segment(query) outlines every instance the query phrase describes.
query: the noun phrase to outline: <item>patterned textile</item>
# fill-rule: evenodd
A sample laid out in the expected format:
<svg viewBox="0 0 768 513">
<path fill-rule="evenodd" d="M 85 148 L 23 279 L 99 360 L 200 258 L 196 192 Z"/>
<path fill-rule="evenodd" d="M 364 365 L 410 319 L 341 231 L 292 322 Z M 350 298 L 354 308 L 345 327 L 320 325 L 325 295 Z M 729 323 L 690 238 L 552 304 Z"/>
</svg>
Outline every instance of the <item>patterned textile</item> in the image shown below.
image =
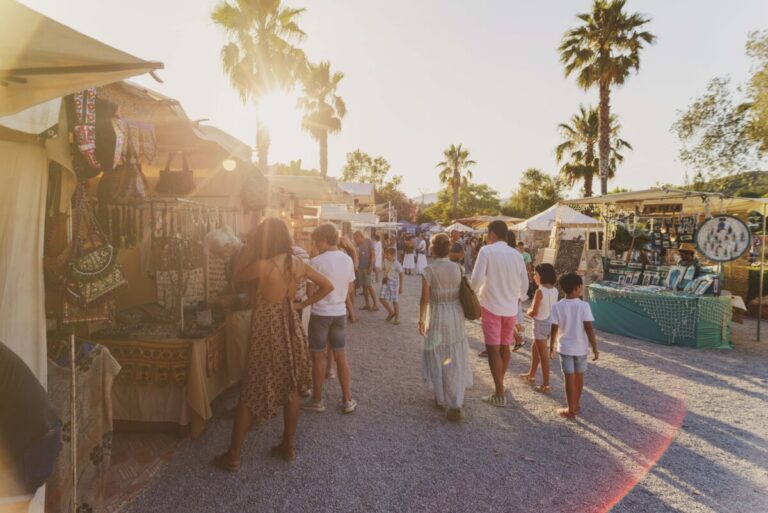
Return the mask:
<svg viewBox="0 0 768 513">
<path fill-rule="evenodd" d="M 110 463 L 112 443 L 112 414 L 111 397 L 113 381 L 120 371 L 120 366 L 105 347 L 97 345 L 86 355 L 80 358 L 76 367 L 77 400 L 76 405 L 76 433 L 72 433 L 70 398 L 70 367 L 61 367 L 50 359 L 48 365 L 48 390 L 50 398 L 62 421 L 62 449 L 58 457 L 54 473 L 47 482 L 46 497 L 46 511 L 61 513 L 74 513 L 71 509 L 71 445 L 75 440 L 77 452 L 77 500 L 76 513 L 88 513 L 104 511 L 104 496 L 107 471 Z"/>
<path fill-rule="evenodd" d="M 392 303 L 398 302 L 399 300 L 398 291 L 399 293 L 399 283 L 393 280 L 389 280 L 387 283 L 383 284 L 381 288 L 379 297 L 383 300 Z"/>
<path fill-rule="evenodd" d="M 292 307 L 291 302 L 287 299 L 280 303 L 271 303 L 265 300 L 258 294 L 252 316 L 251 329 L 251 343 L 248 356 L 246 374 L 243 380 L 241 398 L 248 407 L 257 422 L 265 421 L 275 416 L 278 409 L 286 403 L 292 393 L 299 390 L 308 390 L 311 386 L 311 369 L 309 359 L 307 338 L 302 329 L 300 316 Z"/>
<path fill-rule="evenodd" d="M 102 344 L 108 347 L 115 359 L 119 362 L 123 369 L 118 378 L 118 382 L 139 385 L 174 386 L 181 386 L 187 383 L 191 346 L 191 342 L 174 340 L 164 341 L 144 341 L 130 340 L 126 341 L 108 340 L 101 340 Z"/>
<path fill-rule="evenodd" d="M 95 154 L 96 148 L 96 88 L 90 88 L 74 94 L 75 124 L 73 128 L 75 135 L 78 150 L 83 157 L 90 168 L 94 170 L 100 170 L 101 166 L 97 159 Z"/>
</svg>

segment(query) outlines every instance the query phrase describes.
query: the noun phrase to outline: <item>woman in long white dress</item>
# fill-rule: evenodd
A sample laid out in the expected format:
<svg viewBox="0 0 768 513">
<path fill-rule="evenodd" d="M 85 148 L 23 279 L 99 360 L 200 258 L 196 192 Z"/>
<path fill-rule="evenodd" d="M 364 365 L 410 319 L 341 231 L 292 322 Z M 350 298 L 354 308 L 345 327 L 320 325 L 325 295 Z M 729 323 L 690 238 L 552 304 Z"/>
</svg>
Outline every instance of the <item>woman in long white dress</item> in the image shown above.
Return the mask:
<svg viewBox="0 0 768 513">
<path fill-rule="evenodd" d="M 422 275 L 424 271 L 428 264 L 426 253 L 427 253 L 427 243 L 423 238 L 419 238 L 416 253 L 416 266 L 415 270 L 417 275 Z"/>
<path fill-rule="evenodd" d="M 422 289 L 418 329 L 424 340 L 422 371 L 426 384 L 435 395 L 435 401 L 438 406 L 447 408 L 447 418 L 452 421 L 459 421 L 464 418 L 463 407 L 465 389 L 473 385 L 473 377 L 469 357 L 469 349 L 465 328 L 465 321 L 459 297 L 462 274 L 462 269 L 455 263 L 448 260 L 451 244 L 450 238 L 444 234 L 437 234 L 432 239 L 432 253 L 435 259 L 424 271 L 422 281 Z"/>
<path fill-rule="evenodd" d="M 405 241 L 405 247 L 403 265 L 404 270 L 406 275 L 411 275 L 416 267 L 416 260 L 414 252 L 415 251 L 413 239 L 414 238 L 410 237 Z"/>
</svg>

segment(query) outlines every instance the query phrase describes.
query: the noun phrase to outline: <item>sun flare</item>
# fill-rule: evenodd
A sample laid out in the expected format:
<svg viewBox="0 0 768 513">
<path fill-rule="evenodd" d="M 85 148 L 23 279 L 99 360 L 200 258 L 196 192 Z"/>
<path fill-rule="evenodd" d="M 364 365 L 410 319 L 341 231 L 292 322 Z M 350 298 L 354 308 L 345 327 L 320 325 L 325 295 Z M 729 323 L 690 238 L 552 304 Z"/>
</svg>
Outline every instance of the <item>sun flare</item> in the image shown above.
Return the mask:
<svg viewBox="0 0 768 513">
<path fill-rule="evenodd" d="M 270 94 L 260 99 L 258 106 L 258 118 L 260 122 L 274 137 L 280 133 L 294 132 L 300 127 L 301 121 L 301 111 L 296 107 L 298 96 L 297 92 L 289 92 L 279 91 Z"/>
</svg>

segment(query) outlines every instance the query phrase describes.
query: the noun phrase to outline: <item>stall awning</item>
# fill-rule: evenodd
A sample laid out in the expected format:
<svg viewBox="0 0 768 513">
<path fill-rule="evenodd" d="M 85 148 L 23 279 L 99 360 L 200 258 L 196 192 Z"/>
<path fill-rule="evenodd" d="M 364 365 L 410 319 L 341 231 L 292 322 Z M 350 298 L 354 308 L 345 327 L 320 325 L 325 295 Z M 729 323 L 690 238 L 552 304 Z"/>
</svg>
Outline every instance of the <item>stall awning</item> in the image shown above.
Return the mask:
<svg viewBox="0 0 768 513">
<path fill-rule="evenodd" d="M 9 116 L 41 103 L 70 94 L 83 89 L 107 84 L 163 67 L 162 63 L 146 61 L 125 53 L 63 25 L 13 0 L 0 0 L 0 116 Z"/>
<path fill-rule="evenodd" d="M 586 228 L 596 230 L 602 230 L 603 223 L 571 208 L 566 205 L 557 204 L 544 211 L 512 227 L 513 230 L 518 231 L 530 230 L 537 231 L 550 231 L 557 222 L 561 227 L 573 228 Z"/>
</svg>

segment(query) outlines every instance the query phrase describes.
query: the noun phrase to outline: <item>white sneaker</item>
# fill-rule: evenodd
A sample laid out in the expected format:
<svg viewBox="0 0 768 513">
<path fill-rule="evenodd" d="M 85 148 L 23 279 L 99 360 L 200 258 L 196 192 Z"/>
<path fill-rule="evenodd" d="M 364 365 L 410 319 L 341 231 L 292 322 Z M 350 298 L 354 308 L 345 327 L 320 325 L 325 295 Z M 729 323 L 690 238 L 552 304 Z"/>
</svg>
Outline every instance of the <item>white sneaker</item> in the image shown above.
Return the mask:
<svg viewBox="0 0 768 513">
<path fill-rule="evenodd" d="M 326 408 L 322 401 L 318 402 L 311 401 L 301 406 L 303 410 L 312 411 L 319 413 L 325 412 Z"/>
<path fill-rule="evenodd" d="M 354 399 L 349 400 L 351 401 L 347 401 L 342 404 L 342 411 L 346 414 L 354 412 L 356 409 L 358 404 L 357 403 Z"/>
</svg>

